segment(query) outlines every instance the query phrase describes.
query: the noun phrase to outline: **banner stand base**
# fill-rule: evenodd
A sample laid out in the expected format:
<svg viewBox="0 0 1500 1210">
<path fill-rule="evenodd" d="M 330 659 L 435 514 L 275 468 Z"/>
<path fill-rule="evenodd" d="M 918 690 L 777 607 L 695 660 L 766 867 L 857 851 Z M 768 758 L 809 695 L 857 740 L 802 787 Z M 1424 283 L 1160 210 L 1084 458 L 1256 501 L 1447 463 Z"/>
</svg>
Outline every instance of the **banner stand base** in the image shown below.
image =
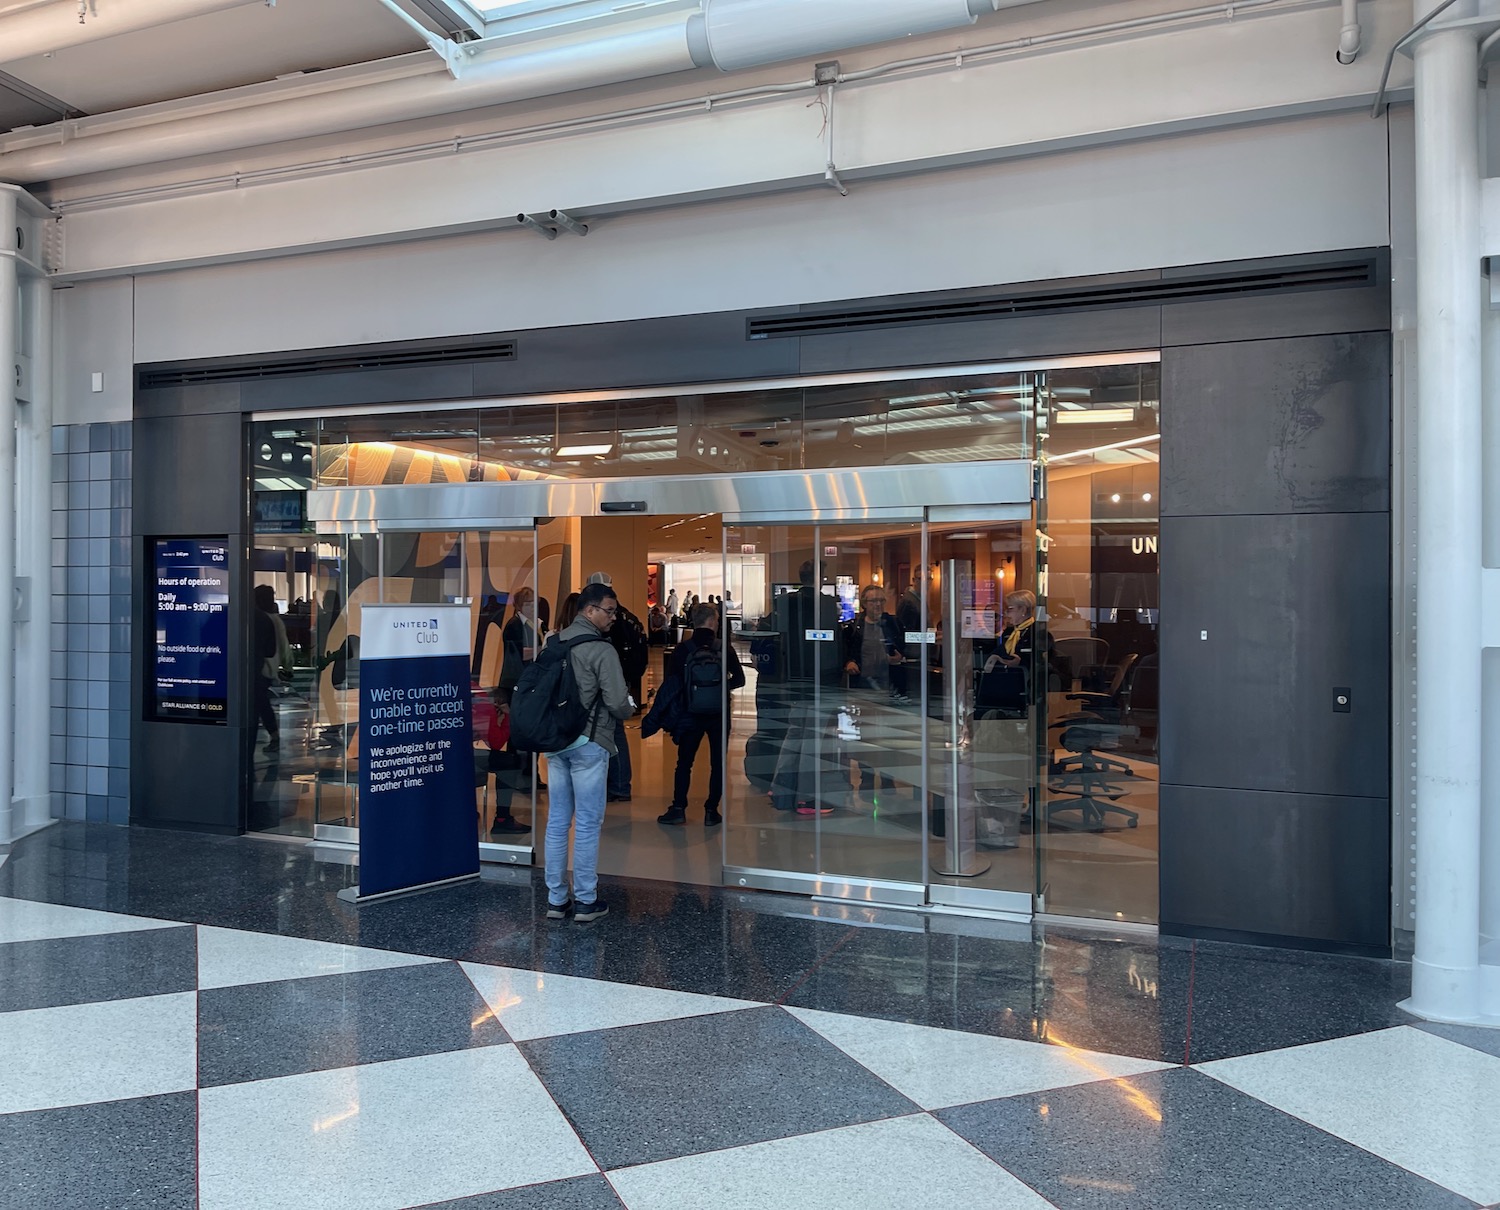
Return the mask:
<svg viewBox="0 0 1500 1210">
<path fill-rule="evenodd" d="M 339 890 L 336 894 L 340 900 L 357 905 L 386 900 L 398 897 L 450 887 L 472 881 L 478 881 L 481 875 L 477 872 L 371 895 L 360 895 L 357 887 L 349 887 Z"/>
</svg>

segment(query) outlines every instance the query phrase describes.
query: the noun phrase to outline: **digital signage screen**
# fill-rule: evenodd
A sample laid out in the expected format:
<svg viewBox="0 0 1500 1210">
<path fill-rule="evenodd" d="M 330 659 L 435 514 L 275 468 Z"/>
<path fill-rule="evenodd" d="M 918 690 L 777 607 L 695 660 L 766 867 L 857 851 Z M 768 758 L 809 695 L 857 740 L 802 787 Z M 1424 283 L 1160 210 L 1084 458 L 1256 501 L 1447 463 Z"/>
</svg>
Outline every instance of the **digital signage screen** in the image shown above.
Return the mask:
<svg viewBox="0 0 1500 1210">
<path fill-rule="evenodd" d="M 181 721 L 223 724 L 226 720 L 228 699 L 228 547 L 226 538 L 153 539 L 150 549 L 150 626 L 148 716 L 159 721 Z"/>
</svg>

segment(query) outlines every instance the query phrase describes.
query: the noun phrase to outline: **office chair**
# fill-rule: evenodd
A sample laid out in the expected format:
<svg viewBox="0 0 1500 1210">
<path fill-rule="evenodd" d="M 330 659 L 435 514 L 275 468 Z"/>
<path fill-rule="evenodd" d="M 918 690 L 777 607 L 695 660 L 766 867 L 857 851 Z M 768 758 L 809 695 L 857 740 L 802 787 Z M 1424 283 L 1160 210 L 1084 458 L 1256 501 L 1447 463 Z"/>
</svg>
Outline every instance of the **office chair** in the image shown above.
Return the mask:
<svg viewBox="0 0 1500 1210">
<path fill-rule="evenodd" d="M 1048 802 L 1048 825 L 1076 831 L 1104 831 L 1111 812 L 1124 817 L 1127 827 L 1138 826 L 1138 813 L 1121 806 L 1116 802 L 1129 791 L 1117 778 L 1134 778 L 1128 764 L 1100 755 L 1102 751 L 1119 750 L 1122 739 L 1139 734 L 1134 727 L 1078 716 L 1080 720 L 1063 729 L 1060 740 L 1070 755 L 1052 764 L 1049 788 L 1052 794 L 1068 796 Z M 1058 818 L 1063 812 L 1079 811 L 1079 819 Z"/>
<path fill-rule="evenodd" d="M 1110 650 L 1108 642 L 1100 638 L 1085 637 L 1057 638 L 1053 645 L 1057 660 L 1067 668 L 1072 679 L 1081 679 L 1086 687 L 1094 682 L 1094 678 L 1098 676 L 1098 670 L 1108 666 Z M 1071 681 L 1063 689 L 1072 689 Z"/>
<path fill-rule="evenodd" d="M 1048 824 L 1071 830 L 1103 831 L 1110 814 L 1122 815 L 1128 828 L 1138 826 L 1138 814 L 1115 802 L 1129 791 L 1119 780 L 1135 777 L 1127 764 L 1100 754 L 1121 749 L 1125 741 L 1140 736 L 1140 728 L 1126 721 L 1140 658 L 1132 652 L 1124 657 L 1111 679 L 1108 692 L 1086 692 L 1067 694 L 1067 700 L 1080 702 L 1080 709 L 1048 724 L 1060 728 L 1059 745 L 1070 754 L 1049 763 L 1049 791 L 1066 797 L 1048 803 Z M 1058 817 L 1071 811 L 1079 811 L 1079 819 Z"/>
</svg>

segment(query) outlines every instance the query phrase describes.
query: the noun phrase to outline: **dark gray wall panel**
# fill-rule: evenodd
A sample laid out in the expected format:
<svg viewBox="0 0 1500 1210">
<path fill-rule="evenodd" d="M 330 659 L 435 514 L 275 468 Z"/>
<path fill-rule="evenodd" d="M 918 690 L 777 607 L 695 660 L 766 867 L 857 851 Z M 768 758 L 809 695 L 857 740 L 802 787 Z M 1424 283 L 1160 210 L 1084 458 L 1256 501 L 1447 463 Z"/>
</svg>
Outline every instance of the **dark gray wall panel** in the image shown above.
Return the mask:
<svg viewBox="0 0 1500 1210">
<path fill-rule="evenodd" d="M 150 417 L 138 419 L 134 427 L 133 492 L 136 531 L 141 534 L 165 536 L 240 532 L 246 522 L 248 491 L 244 477 L 242 421 L 238 411 L 175 417 Z"/>
<path fill-rule="evenodd" d="M 1162 311 L 1162 346 L 1174 346 L 1354 332 L 1376 332 L 1388 330 L 1390 321 L 1390 292 L 1384 288 L 1353 288 L 1333 291 L 1307 291 L 1268 296 L 1256 296 L 1165 306 Z"/>
<path fill-rule="evenodd" d="M 1163 518 L 1161 525 L 1161 756 L 1163 783 L 1379 798 L 1388 795 L 1389 659 L 1389 522 L 1385 514 L 1313 514 L 1294 516 Z M 1352 689 L 1352 711 L 1335 714 L 1331 697 L 1335 686 Z"/>
<path fill-rule="evenodd" d="M 1388 800 L 1161 786 L 1161 921 L 1163 929 L 1220 929 L 1380 948 L 1389 944 L 1390 822 Z"/>
<path fill-rule="evenodd" d="M 797 372 L 796 340 L 746 341 L 746 312 L 729 312 L 518 332 L 518 357 L 512 362 L 476 367 L 475 391 L 482 396 L 784 376 Z"/>
<path fill-rule="evenodd" d="M 228 717 L 225 725 L 147 722 L 143 716 L 148 605 L 145 595 L 151 538 L 225 534 L 232 550 L 241 550 L 247 515 L 247 494 L 241 414 L 237 412 L 141 418 L 134 425 L 133 481 L 136 539 L 134 543 L 131 770 L 131 822 L 232 832 L 241 828 L 248 754 L 245 733 L 248 710 L 245 651 L 249 618 L 245 560 L 230 561 Z"/>
<path fill-rule="evenodd" d="M 1162 514 L 1177 515 L 1383 511 L 1389 508 L 1390 353 L 1388 336 L 1380 333 L 1257 341 L 1163 351 L 1162 418 Z"/>
<path fill-rule="evenodd" d="M 183 385 L 135 391 L 132 415 L 138 420 L 148 417 L 163 417 L 225 412 L 237 413 L 242 410 L 240 382 Z"/>
<path fill-rule="evenodd" d="M 243 829 L 241 789 L 237 779 L 241 764 L 242 730 L 234 726 L 215 727 L 189 724 L 137 723 L 139 730 L 132 748 L 131 823 L 233 834 Z"/>
<path fill-rule="evenodd" d="M 253 378 L 241 383 L 242 411 L 267 411 L 354 406 L 378 406 L 384 404 L 469 398 L 473 393 L 474 365 L 464 364 L 400 368 L 382 367 L 339 373 L 325 373 L 283 378 Z"/>
<path fill-rule="evenodd" d="M 816 373 L 1027 358 L 1157 348 L 1160 340 L 1160 308 L 1153 306 L 1010 319 L 937 324 L 801 338 L 803 373 Z"/>
</svg>

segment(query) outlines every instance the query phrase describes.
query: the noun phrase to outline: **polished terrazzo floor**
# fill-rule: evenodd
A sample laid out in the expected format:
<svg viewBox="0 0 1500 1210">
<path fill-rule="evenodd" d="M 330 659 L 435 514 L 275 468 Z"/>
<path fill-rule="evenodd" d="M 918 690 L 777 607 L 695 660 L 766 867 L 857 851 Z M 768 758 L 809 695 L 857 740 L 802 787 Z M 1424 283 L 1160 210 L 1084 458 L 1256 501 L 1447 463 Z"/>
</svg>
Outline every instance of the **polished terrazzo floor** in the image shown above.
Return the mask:
<svg viewBox="0 0 1500 1210">
<path fill-rule="evenodd" d="M 16 844 L 0 867 L 0 1208 L 229 1207 L 720 1208 L 1475 1207 L 1500 1201 L 1500 1038 L 1484 1031 L 1417 1025 L 1393 1006 L 1406 992 L 1407 968 L 1395 963 L 1132 936 L 1113 937 L 809 903 L 785 897 L 605 880 L 612 915 L 593 925 L 549 923 L 531 870 L 495 871 L 479 883 L 355 909 L 335 897 L 355 871 L 300 845 L 65 823 Z"/>
</svg>

